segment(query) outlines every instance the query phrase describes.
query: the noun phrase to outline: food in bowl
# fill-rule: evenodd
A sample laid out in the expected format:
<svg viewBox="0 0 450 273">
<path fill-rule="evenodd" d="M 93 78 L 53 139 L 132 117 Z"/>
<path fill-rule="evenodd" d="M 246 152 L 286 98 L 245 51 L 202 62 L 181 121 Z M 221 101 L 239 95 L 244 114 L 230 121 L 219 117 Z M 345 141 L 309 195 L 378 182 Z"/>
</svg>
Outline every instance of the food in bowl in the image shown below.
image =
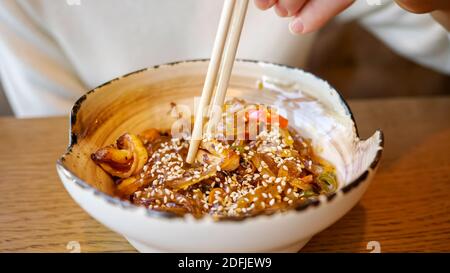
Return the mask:
<svg viewBox="0 0 450 273">
<path fill-rule="evenodd" d="M 269 214 L 294 208 L 323 194 L 333 193 L 337 188 L 337 181 L 334 167 L 315 153 L 310 141 L 289 126 L 288 120 L 271 107 L 257 104 L 251 104 L 239 99 L 232 99 L 224 105 L 220 120 L 215 131 L 205 135 L 201 142 L 194 165 L 185 162 L 190 140 L 183 135 L 175 134 L 168 130 L 148 129 L 137 135 L 126 133 L 119 137 L 114 145 L 101 148 L 92 154 L 91 159 L 111 176 L 115 182 L 117 195 L 135 204 L 153 210 L 168 212 L 178 215 L 192 214 L 196 219 L 208 214 L 217 220 L 228 218 L 239 218 L 261 214 Z"/>
<path fill-rule="evenodd" d="M 383 149 L 383 134 L 379 130 L 366 139 L 361 139 L 349 108 L 342 96 L 326 82 L 302 70 L 268 63 L 242 60 L 236 62 L 227 94 L 229 98 L 237 97 L 250 102 L 277 107 L 280 113 L 289 120 L 288 128 L 294 128 L 303 137 L 310 140 L 314 153 L 327 160 L 334 167 L 339 188 L 331 195 L 321 194 L 314 199 L 282 213 L 262 214 L 252 217 L 234 218 L 227 220 L 214 221 L 209 214 L 195 219 L 189 212 L 183 217 L 173 217 L 173 214 L 149 209 L 119 198 L 115 192 L 117 188 L 112 177 L 101 168 L 91 159 L 91 155 L 99 149 L 113 143 L 125 133 L 138 135 L 149 128 L 169 128 L 177 119 L 170 113 L 172 109 L 171 102 L 176 103 L 179 110 L 185 105 L 192 112 L 196 108 L 194 98 L 200 95 L 209 61 L 194 60 L 161 65 L 131 73 L 106 83 L 82 96 L 74 105 L 70 121 L 69 146 L 56 164 L 59 177 L 70 195 L 85 212 L 110 229 L 126 238 L 140 252 L 289 252 L 298 251 L 315 235 L 340 219 L 359 201 L 370 185 L 379 164 Z"/>
</svg>

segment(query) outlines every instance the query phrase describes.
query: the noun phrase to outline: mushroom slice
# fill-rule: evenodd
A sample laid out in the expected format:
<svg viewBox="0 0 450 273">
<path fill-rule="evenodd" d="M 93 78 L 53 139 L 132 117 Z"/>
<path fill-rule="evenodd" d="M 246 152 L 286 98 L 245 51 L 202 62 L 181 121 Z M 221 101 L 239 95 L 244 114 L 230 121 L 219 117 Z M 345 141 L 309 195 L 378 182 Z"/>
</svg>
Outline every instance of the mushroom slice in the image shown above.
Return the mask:
<svg viewBox="0 0 450 273">
<path fill-rule="evenodd" d="M 116 146 L 110 146 L 100 149 L 95 153 L 91 155 L 92 160 L 101 166 L 105 171 L 113 176 L 123 178 L 127 178 L 140 172 L 148 159 L 148 154 L 141 140 L 137 136 L 130 134 L 125 134 L 117 139 Z"/>
<path fill-rule="evenodd" d="M 165 184 L 168 187 L 176 191 L 179 190 L 186 189 L 190 186 L 212 177 L 216 175 L 217 171 L 215 167 L 210 167 L 204 171 L 201 168 L 191 171 L 195 174 L 189 173 L 185 173 L 185 174 L 182 178 L 176 179 L 170 181 L 166 181 Z"/>
<path fill-rule="evenodd" d="M 161 135 L 158 130 L 154 128 L 150 128 L 142 132 L 139 136 L 143 141 L 145 144 L 148 143 L 152 143 L 154 142 L 161 137 Z"/>
<path fill-rule="evenodd" d="M 197 153 L 196 160 L 196 161 L 204 166 L 220 166 L 223 160 L 220 157 L 212 155 L 212 154 L 207 152 L 207 151 L 199 149 Z"/>
<path fill-rule="evenodd" d="M 129 196 L 131 195 L 138 190 L 143 186 L 143 180 L 138 177 L 135 176 L 133 177 L 126 178 L 121 180 L 117 186 L 116 190 L 122 196 Z"/>
<path fill-rule="evenodd" d="M 225 171 L 233 171 L 239 167 L 240 160 L 240 156 L 236 152 L 229 148 L 224 147 L 223 144 L 214 139 L 212 140 L 203 140 L 201 144 L 201 148 L 209 152 L 213 156 L 220 158 L 222 161 L 220 164 L 221 169 Z"/>
</svg>

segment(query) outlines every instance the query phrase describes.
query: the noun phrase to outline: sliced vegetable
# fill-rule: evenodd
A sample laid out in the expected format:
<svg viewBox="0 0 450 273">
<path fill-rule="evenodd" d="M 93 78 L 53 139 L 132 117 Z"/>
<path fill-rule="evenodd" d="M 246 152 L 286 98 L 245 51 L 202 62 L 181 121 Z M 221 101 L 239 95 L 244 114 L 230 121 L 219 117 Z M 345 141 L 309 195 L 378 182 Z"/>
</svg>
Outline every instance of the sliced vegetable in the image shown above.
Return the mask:
<svg viewBox="0 0 450 273">
<path fill-rule="evenodd" d="M 292 149 L 283 149 L 280 151 L 278 151 L 275 153 L 281 157 L 285 158 L 290 157 L 298 157 L 298 155 L 299 155 L 297 151 Z"/>
<path fill-rule="evenodd" d="M 292 148 L 294 144 L 294 140 L 287 129 L 284 128 L 280 130 L 280 133 L 285 144 Z"/>
<path fill-rule="evenodd" d="M 170 188 L 176 191 L 179 190 L 183 189 L 184 190 L 191 186 L 216 175 L 217 169 L 212 167 L 204 171 L 200 168 L 196 170 L 200 173 L 198 176 L 187 176 L 169 181 L 166 181 L 165 185 Z"/>
<path fill-rule="evenodd" d="M 240 157 L 236 152 L 229 148 L 224 147 L 224 145 L 216 140 L 210 140 L 208 141 L 202 141 L 201 144 L 201 148 L 206 150 L 211 154 L 222 159 L 220 166 L 221 169 L 227 171 L 232 171 L 238 168 L 239 167 Z"/>
<path fill-rule="evenodd" d="M 151 143 L 155 141 L 161 137 L 161 136 L 158 130 L 154 128 L 150 128 L 152 129 L 148 129 L 142 132 L 139 136 L 143 141 L 145 143 Z"/>
<path fill-rule="evenodd" d="M 318 176 L 317 179 L 317 183 L 321 188 L 324 192 L 328 193 L 329 192 L 333 192 L 337 190 L 337 180 L 335 174 L 331 172 L 324 172 Z"/>
<path fill-rule="evenodd" d="M 199 149 L 201 150 L 198 150 L 196 158 L 196 161 L 203 165 L 207 165 L 220 166 L 223 160 L 219 157 L 211 154 L 206 151 Z"/>
<path fill-rule="evenodd" d="M 251 161 L 254 165 L 261 175 L 268 175 L 272 177 L 275 177 L 275 175 L 271 170 L 269 167 L 269 165 L 264 161 L 263 160 L 261 154 L 257 153 L 259 154 L 255 154 L 251 159 Z"/>
<path fill-rule="evenodd" d="M 106 147 L 99 150 L 95 153 L 91 155 L 91 158 L 103 168 L 108 173 L 114 176 L 122 178 L 127 178 L 140 172 L 148 159 L 147 151 L 142 142 L 136 135 L 129 134 L 125 134 L 118 138 L 116 143 L 116 147 L 112 146 Z"/>
<path fill-rule="evenodd" d="M 219 202 L 223 200 L 223 199 L 226 194 L 224 190 L 220 188 L 215 188 L 210 191 L 208 199 L 209 204 L 212 205 L 214 204 L 215 200 L 219 200 Z"/>
<path fill-rule="evenodd" d="M 129 196 L 140 189 L 143 185 L 143 181 L 139 176 L 137 177 L 132 177 L 124 179 L 121 180 L 117 186 L 117 190 L 120 194 L 122 196 Z"/>
</svg>

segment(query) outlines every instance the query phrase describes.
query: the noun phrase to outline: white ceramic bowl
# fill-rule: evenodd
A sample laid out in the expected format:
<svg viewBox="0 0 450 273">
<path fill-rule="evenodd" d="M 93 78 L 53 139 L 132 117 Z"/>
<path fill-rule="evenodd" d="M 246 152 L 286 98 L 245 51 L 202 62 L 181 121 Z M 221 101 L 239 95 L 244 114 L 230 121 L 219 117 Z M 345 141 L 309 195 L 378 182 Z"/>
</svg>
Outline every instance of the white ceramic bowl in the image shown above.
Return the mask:
<svg viewBox="0 0 450 273">
<path fill-rule="evenodd" d="M 296 209 L 281 213 L 251 217 L 240 220 L 213 221 L 209 216 L 198 220 L 188 215 L 184 217 L 171 217 L 167 214 L 148 210 L 112 196 L 113 186 L 112 179 L 90 160 L 90 154 L 100 147 L 111 143 L 124 132 L 138 133 L 149 127 L 169 128 L 174 119 L 168 114 L 171 102 L 188 105 L 192 111 L 193 97 L 200 94 L 208 62 L 204 60 L 195 60 L 162 65 L 135 72 L 111 81 L 89 92 L 78 101 L 73 108 L 71 120 L 70 147 L 57 163 L 57 171 L 65 187 L 72 197 L 86 212 L 109 228 L 125 237 L 134 247 L 143 252 L 290 252 L 300 250 L 313 236 L 331 225 L 344 215 L 356 204 L 368 187 L 375 172 L 382 153 L 383 139 L 382 132 L 378 131 L 370 138 L 363 141 L 359 139 L 351 112 L 341 95 L 322 80 L 301 70 L 279 65 L 250 61 L 238 61 L 235 66 L 228 94 L 233 97 L 240 97 L 249 101 L 275 105 L 289 118 L 291 126 L 313 140 L 313 145 L 319 154 L 335 165 L 340 185 L 339 189 L 335 194 L 320 197 L 318 201 L 312 201 Z M 256 87 L 262 85 L 269 90 L 260 90 Z"/>
</svg>

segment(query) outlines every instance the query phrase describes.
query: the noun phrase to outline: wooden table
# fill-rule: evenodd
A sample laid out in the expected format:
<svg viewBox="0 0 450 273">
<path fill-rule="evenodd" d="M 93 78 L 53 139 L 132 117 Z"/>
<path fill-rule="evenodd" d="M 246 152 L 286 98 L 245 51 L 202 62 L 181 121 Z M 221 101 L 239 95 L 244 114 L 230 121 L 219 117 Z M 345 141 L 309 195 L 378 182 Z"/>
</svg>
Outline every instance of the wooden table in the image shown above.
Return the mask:
<svg viewBox="0 0 450 273">
<path fill-rule="evenodd" d="M 378 241 L 382 252 L 413 252 L 450 251 L 450 96 L 445 97 L 384 99 L 376 100 L 355 100 L 350 103 L 358 123 L 361 136 L 366 137 L 379 127 L 385 131 L 385 152 L 377 175 L 359 204 L 338 222 L 313 238 L 302 251 L 307 252 L 371 252 L 366 248 L 369 241 Z M 125 239 L 104 227 L 84 212 L 70 197 L 63 187 L 55 171 L 55 161 L 64 150 L 68 140 L 68 117 L 18 120 L 13 118 L 0 118 L 0 252 L 68 252 L 67 244 L 72 241 L 80 242 L 81 252 L 135 252 Z"/>
</svg>

